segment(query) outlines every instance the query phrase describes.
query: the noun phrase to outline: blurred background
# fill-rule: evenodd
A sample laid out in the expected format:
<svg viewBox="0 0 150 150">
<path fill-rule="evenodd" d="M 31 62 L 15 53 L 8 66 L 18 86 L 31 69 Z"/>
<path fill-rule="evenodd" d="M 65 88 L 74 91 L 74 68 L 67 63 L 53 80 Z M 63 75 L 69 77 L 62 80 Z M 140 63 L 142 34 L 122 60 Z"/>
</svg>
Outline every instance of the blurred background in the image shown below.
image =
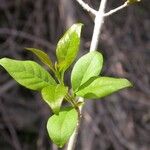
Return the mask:
<svg viewBox="0 0 150 150">
<path fill-rule="evenodd" d="M 105 19 L 105 22 L 99 42 L 99 46 L 98 50 L 103 53 L 105 61 L 102 74 L 106 76 L 126 77 L 135 84 L 133 88 L 121 91 L 102 100 L 98 101 L 88 101 L 84 109 L 84 114 L 76 147 L 76 150 L 150 150 L 150 62 L 150 4 L 149 0 L 142 0 L 142 2 L 124 9 L 117 13 Z M 56 44 L 67 28 L 71 26 L 73 23 L 80 22 L 84 24 L 82 35 L 82 40 L 78 57 L 88 52 L 93 30 L 93 17 L 83 10 L 75 0 L 0 0 L 0 58 L 7 57 L 24 60 L 26 59 L 37 60 L 32 54 L 24 50 L 24 47 L 33 47 L 42 49 L 49 54 L 51 58 L 55 61 L 55 52 Z M 0 150 L 58 150 L 56 146 L 52 143 L 48 137 L 46 129 L 46 123 L 48 118 L 52 113 L 46 104 L 42 101 L 40 94 L 29 90 L 17 84 L 8 74 L 5 70 L 0 67 Z M 124 3 L 124 0 L 109 0 L 106 10 L 107 11 Z M 97 9 L 101 0 L 84 0 L 93 8 Z M 66 74 L 66 83 L 71 84 L 67 77 L 70 73 Z"/>
</svg>

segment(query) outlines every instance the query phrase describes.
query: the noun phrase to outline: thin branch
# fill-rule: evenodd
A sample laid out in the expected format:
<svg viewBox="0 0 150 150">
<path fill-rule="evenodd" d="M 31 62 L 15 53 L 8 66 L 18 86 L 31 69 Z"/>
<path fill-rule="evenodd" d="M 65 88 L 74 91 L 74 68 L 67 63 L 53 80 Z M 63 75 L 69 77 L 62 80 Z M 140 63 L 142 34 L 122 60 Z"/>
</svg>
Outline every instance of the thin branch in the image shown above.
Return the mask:
<svg viewBox="0 0 150 150">
<path fill-rule="evenodd" d="M 97 50 L 99 38 L 100 34 L 101 34 L 102 26 L 104 22 L 105 7 L 106 7 L 107 0 L 101 0 L 101 1 L 98 12 L 97 13 L 95 20 L 95 24 L 92 38 L 90 49 L 90 51 L 94 51 Z"/>
<path fill-rule="evenodd" d="M 75 130 L 71 136 L 68 143 L 67 148 L 67 150 L 74 150 L 75 148 L 75 146 L 77 138 L 78 130 L 79 124 L 78 124 Z"/>
<path fill-rule="evenodd" d="M 74 150 L 75 149 L 75 145 L 77 140 L 77 136 L 79 131 L 80 123 L 82 115 L 82 111 L 80 108 L 76 111 L 78 111 L 78 122 L 76 127 L 73 133 L 70 138 L 68 143 L 67 148 L 66 150 Z"/>
<path fill-rule="evenodd" d="M 92 8 L 82 0 L 76 0 L 83 8 L 84 9 L 89 12 L 95 16 L 96 16 L 97 12 L 96 10 Z"/>
<path fill-rule="evenodd" d="M 125 2 L 124 4 L 114 9 L 113 9 L 108 12 L 104 14 L 104 17 L 110 16 L 110 15 L 114 14 L 120 10 L 128 6 L 129 5 L 128 2 Z"/>
</svg>

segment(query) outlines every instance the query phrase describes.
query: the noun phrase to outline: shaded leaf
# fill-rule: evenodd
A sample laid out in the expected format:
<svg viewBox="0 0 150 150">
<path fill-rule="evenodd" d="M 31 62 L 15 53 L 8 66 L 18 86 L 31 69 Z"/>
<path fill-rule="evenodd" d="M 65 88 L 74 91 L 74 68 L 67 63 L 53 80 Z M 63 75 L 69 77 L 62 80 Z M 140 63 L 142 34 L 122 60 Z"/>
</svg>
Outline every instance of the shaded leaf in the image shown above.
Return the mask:
<svg viewBox="0 0 150 150">
<path fill-rule="evenodd" d="M 40 60 L 52 70 L 54 70 L 53 67 L 52 61 L 51 60 L 47 54 L 41 50 L 33 48 L 26 48 L 26 50 L 28 50 L 35 54 Z"/>
<path fill-rule="evenodd" d="M 90 79 L 90 78 L 94 76 L 98 76 L 99 75 L 102 68 L 103 62 L 103 58 L 101 54 L 102 53 L 100 53 L 96 51 L 92 52 L 91 52 L 81 57 L 76 63 L 73 68 L 71 75 L 71 81 L 74 92 L 75 91 L 84 83 Z"/>
<path fill-rule="evenodd" d="M 65 108 L 61 110 L 58 115 L 54 115 L 51 117 L 49 119 L 47 123 L 47 129 L 50 137 L 55 144 L 61 148 L 62 147 L 63 147 L 66 142 L 67 142 L 74 131 L 77 125 L 78 117 L 77 111 L 73 108 Z"/>
<path fill-rule="evenodd" d="M 70 27 L 70 28 L 59 41 L 57 45 L 56 54 L 57 57 L 59 70 L 64 72 L 72 63 L 75 59 L 79 50 L 80 38 L 82 24 L 78 23 L 79 24 L 75 24 Z"/>
<path fill-rule="evenodd" d="M 19 83 L 27 88 L 34 90 L 42 90 L 42 88 L 43 88 L 50 85 L 56 85 L 56 83 L 55 81 L 47 71 L 38 64 L 36 62 L 32 61 L 25 61 L 15 60 L 7 58 L 4 58 L 0 59 L 0 65 L 4 67 L 9 74 Z"/>
<path fill-rule="evenodd" d="M 124 88 L 132 86 L 130 82 L 126 79 L 115 78 L 109 77 L 95 77 L 93 78 L 92 78 L 80 87 L 78 91 L 76 93 L 77 96 L 79 96 L 89 99 L 96 99 L 104 97 L 109 95 Z"/>
<path fill-rule="evenodd" d="M 57 114 L 59 111 L 63 100 L 66 94 L 67 94 L 68 88 L 60 84 L 55 85 L 57 86 L 51 85 L 42 89 L 42 91 L 41 91 L 43 99 L 47 102 L 50 107 L 52 108 L 53 112 Z"/>
</svg>

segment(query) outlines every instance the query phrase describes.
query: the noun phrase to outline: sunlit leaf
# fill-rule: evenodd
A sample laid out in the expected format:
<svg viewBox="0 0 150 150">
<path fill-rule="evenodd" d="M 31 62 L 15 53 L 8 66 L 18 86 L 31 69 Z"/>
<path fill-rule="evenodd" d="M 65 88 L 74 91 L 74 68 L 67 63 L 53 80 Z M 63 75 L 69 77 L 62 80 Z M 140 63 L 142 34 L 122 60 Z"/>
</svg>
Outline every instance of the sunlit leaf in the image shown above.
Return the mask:
<svg viewBox="0 0 150 150">
<path fill-rule="evenodd" d="M 79 50 L 80 38 L 81 31 L 82 25 L 83 24 L 77 23 L 79 24 L 75 24 L 70 27 L 70 28 L 59 41 L 57 45 L 56 54 L 57 57 L 59 70 L 64 72 L 72 63 L 75 59 Z"/>
<path fill-rule="evenodd" d="M 55 144 L 60 147 L 60 148 L 64 146 L 64 145 L 68 140 L 72 134 L 75 129 L 77 125 L 78 117 L 77 111 L 73 108 L 65 108 L 60 111 L 58 115 L 54 115 L 51 117 L 49 119 L 47 123 L 47 127 L 48 133 L 50 137 Z"/>
<path fill-rule="evenodd" d="M 96 99 L 101 98 L 107 96 L 111 94 L 127 87 L 129 87 L 133 85 L 126 79 L 115 78 L 109 77 L 93 77 L 80 87 L 76 93 L 77 96 L 79 96 L 89 99 Z"/>
<path fill-rule="evenodd" d="M 15 60 L 7 58 L 4 58 L 0 59 L 0 65 L 4 67 L 9 74 L 19 83 L 27 88 L 34 90 L 42 90 L 42 88 L 43 88 L 50 85 L 56 85 L 56 83 L 55 81 L 47 71 L 38 64 L 36 62 L 32 61 L 25 61 Z"/>
<path fill-rule="evenodd" d="M 71 81 L 74 92 L 75 91 L 77 90 L 79 86 L 80 86 L 87 81 L 92 77 L 97 76 L 99 75 L 102 68 L 103 62 L 103 58 L 101 54 L 102 53 L 100 53 L 96 51 L 92 52 L 91 52 L 81 57 L 76 63 L 73 68 L 71 76 Z"/>
<path fill-rule="evenodd" d="M 64 98 L 67 93 L 68 88 L 60 84 L 56 85 L 51 85 L 42 89 L 42 91 L 41 91 L 43 99 L 45 100 L 52 109 L 54 113 L 58 113 L 60 109 L 60 107 Z"/>
</svg>

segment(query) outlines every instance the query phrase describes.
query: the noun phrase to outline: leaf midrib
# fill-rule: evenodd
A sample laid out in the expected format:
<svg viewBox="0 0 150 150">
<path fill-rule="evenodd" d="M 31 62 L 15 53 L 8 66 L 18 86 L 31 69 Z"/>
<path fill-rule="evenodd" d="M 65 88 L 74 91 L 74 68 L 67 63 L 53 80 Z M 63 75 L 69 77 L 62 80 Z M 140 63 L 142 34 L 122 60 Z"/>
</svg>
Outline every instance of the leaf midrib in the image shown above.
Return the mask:
<svg viewBox="0 0 150 150">
<path fill-rule="evenodd" d="M 60 127 L 60 135 L 61 139 L 60 137 L 60 142 L 62 145 L 62 139 L 63 139 L 62 135 L 62 131 L 63 125 L 67 117 L 67 113 L 70 112 L 70 111 L 64 113 L 66 113 L 66 114 L 63 120 L 63 122 Z"/>
<path fill-rule="evenodd" d="M 92 62 L 94 58 L 93 56 L 89 64 L 88 63 L 88 68 L 87 66 L 86 70 L 81 79 L 82 79 L 80 83 L 79 84 L 78 88 L 75 90 L 79 90 L 77 89 L 81 86 L 81 82 L 83 85 L 84 83 L 82 83 L 84 77 L 85 77 L 87 71 Z M 85 82 L 86 82 L 86 81 L 85 80 Z"/>
<path fill-rule="evenodd" d="M 47 78 L 47 82 L 45 77 L 44 79 L 41 77 L 41 70 L 40 72 L 40 76 L 37 76 L 35 73 L 28 72 L 25 66 L 23 64 L 23 66 L 25 69 L 25 71 L 16 71 L 13 73 L 11 74 L 21 73 L 30 75 L 32 77 L 23 77 L 23 79 L 31 78 L 29 79 L 33 78 L 37 78 L 44 82 L 46 83 L 50 83 L 50 82 Z M 33 66 L 32 68 L 33 72 L 36 72 L 33 70 Z M 43 80 L 42 80 L 42 79 L 43 79 Z"/>
</svg>

